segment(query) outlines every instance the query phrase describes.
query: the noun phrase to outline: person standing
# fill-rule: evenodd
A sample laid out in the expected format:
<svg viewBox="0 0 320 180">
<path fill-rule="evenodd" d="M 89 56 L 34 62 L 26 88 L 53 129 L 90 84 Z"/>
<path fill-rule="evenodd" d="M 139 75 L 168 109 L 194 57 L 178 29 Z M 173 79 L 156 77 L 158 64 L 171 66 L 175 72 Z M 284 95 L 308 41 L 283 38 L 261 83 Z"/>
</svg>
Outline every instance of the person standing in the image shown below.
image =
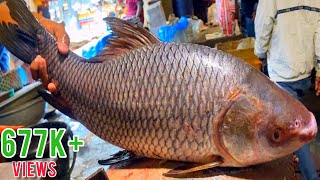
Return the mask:
<svg viewBox="0 0 320 180">
<path fill-rule="evenodd" d="M 255 37 L 255 33 L 254 20 L 256 15 L 256 11 L 258 3 L 258 0 L 241 0 L 241 10 L 244 17 L 245 22 L 246 32 L 247 37 Z"/>
<path fill-rule="evenodd" d="M 316 94 L 320 96 L 320 1 L 304 0 L 260 0 L 258 6 L 255 21 L 255 33 L 256 37 L 255 48 L 255 53 L 264 64 L 267 64 L 268 73 L 271 80 L 275 82 L 297 99 L 301 100 L 309 90 L 311 86 L 311 73 L 314 68 L 317 70 L 315 81 L 316 89 Z M 308 144 L 307 144 L 294 153 L 299 159 L 299 166 L 305 179 L 310 180 L 318 179 L 318 177 Z"/>
<path fill-rule="evenodd" d="M 131 19 L 138 18 L 143 25 L 144 22 L 144 18 L 143 3 L 144 5 L 143 0 L 126 0 L 126 14 L 125 19 Z M 118 3 L 122 4 L 123 2 L 123 0 L 118 0 Z"/>
<path fill-rule="evenodd" d="M 215 4 L 215 0 L 193 0 L 193 3 L 194 15 L 198 17 L 198 19 L 201 19 L 202 20 L 204 24 L 208 23 L 208 9 L 214 2 Z"/>
</svg>

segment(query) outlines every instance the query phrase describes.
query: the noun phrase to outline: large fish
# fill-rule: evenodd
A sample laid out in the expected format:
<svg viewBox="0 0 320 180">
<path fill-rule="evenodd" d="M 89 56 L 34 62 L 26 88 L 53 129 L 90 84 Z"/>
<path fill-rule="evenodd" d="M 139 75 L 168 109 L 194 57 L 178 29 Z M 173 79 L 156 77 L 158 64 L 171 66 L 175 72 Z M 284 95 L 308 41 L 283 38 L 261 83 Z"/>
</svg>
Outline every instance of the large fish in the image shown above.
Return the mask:
<svg viewBox="0 0 320 180">
<path fill-rule="evenodd" d="M 313 139 L 317 132 L 317 125 L 314 115 L 307 110 L 305 106 L 271 81 L 264 75 L 243 61 L 223 52 L 204 46 L 192 44 L 162 43 L 147 31 L 140 27 L 115 18 L 105 18 L 107 22 L 118 37 L 111 40 L 111 44 L 96 57 L 90 60 L 86 60 L 71 52 L 66 55 L 59 54 L 55 38 L 39 24 L 21 0 L 7 0 L 0 6 L 6 6 L 10 11 L 11 21 L 2 20 L 0 27 L 0 42 L 12 53 L 26 63 L 30 63 L 39 54 L 47 60 L 47 64 L 49 79 L 58 86 L 58 95 L 41 92 L 44 99 L 62 112 L 84 124 L 92 132 L 108 142 L 142 156 L 153 158 L 191 162 L 201 164 L 197 167 L 182 172 L 187 172 L 219 166 L 244 167 L 274 160 L 292 153 Z"/>
</svg>

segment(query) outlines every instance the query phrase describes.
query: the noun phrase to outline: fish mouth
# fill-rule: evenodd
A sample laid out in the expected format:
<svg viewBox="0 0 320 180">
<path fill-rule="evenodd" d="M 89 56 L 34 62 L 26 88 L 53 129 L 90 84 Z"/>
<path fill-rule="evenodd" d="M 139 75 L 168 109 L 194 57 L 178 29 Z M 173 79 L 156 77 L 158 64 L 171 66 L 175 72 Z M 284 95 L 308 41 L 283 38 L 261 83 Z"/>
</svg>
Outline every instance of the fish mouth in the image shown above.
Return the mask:
<svg viewBox="0 0 320 180">
<path fill-rule="evenodd" d="M 299 134 L 299 140 L 304 143 L 310 143 L 316 136 L 318 131 L 317 124 L 315 117 L 313 114 L 314 113 L 309 112 L 310 114 L 310 119 L 308 123 L 305 127 L 304 126 L 302 130 Z"/>
</svg>

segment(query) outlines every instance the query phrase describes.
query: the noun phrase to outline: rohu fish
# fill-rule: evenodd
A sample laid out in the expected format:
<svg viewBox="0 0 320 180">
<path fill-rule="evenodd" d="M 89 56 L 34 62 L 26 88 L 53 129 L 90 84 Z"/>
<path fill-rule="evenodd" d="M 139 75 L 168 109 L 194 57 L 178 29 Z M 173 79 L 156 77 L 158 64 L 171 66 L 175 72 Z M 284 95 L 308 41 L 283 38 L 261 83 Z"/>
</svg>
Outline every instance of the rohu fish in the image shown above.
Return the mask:
<svg viewBox="0 0 320 180">
<path fill-rule="evenodd" d="M 42 91 L 41 95 L 45 100 L 63 113 L 80 122 L 95 134 L 110 143 L 144 157 L 190 162 L 196 163 L 200 165 L 190 169 L 172 172 L 172 174 L 185 173 L 219 166 L 226 167 L 243 167 L 271 161 L 287 155 L 297 150 L 305 144 L 313 140 L 317 132 L 317 125 L 314 115 L 307 110 L 305 106 L 271 81 L 262 73 L 243 61 L 224 52 L 204 46 L 194 44 L 174 43 L 162 43 L 146 30 L 138 26 L 113 17 L 105 18 L 106 23 L 110 26 L 117 37 L 110 39 L 110 44 L 97 56 L 89 60 L 80 57 L 71 51 L 66 55 L 59 54 L 56 39 L 43 27 L 39 23 L 29 11 L 22 0 L 5 0 L 1 5 L 7 7 L 10 11 L 11 22 L 1 19 L 0 32 L 0 42 L 13 54 L 25 62 L 30 64 L 38 54 L 46 59 L 49 79 L 57 85 L 58 94 L 52 94 Z"/>
</svg>

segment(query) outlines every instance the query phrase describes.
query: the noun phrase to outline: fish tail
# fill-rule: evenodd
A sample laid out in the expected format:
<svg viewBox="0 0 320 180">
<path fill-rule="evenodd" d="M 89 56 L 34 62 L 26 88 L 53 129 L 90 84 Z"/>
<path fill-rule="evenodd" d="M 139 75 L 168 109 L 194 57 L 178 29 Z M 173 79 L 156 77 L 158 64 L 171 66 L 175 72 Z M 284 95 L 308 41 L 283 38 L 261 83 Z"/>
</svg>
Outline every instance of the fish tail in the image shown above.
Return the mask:
<svg viewBox="0 0 320 180">
<path fill-rule="evenodd" d="M 34 16 L 28 9 L 24 1 L 22 0 L 6 0 L 0 3 L 0 7 L 8 10 L 8 13 L 1 13 L 3 17 L 0 17 L 0 43 L 4 46 L 14 55 L 26 63 L 30 64 L 37 54 L 37 32 L 44 29 L 39 22 Z M 8 17 L 12 17 L 9 22 Z"/>
</svg>

